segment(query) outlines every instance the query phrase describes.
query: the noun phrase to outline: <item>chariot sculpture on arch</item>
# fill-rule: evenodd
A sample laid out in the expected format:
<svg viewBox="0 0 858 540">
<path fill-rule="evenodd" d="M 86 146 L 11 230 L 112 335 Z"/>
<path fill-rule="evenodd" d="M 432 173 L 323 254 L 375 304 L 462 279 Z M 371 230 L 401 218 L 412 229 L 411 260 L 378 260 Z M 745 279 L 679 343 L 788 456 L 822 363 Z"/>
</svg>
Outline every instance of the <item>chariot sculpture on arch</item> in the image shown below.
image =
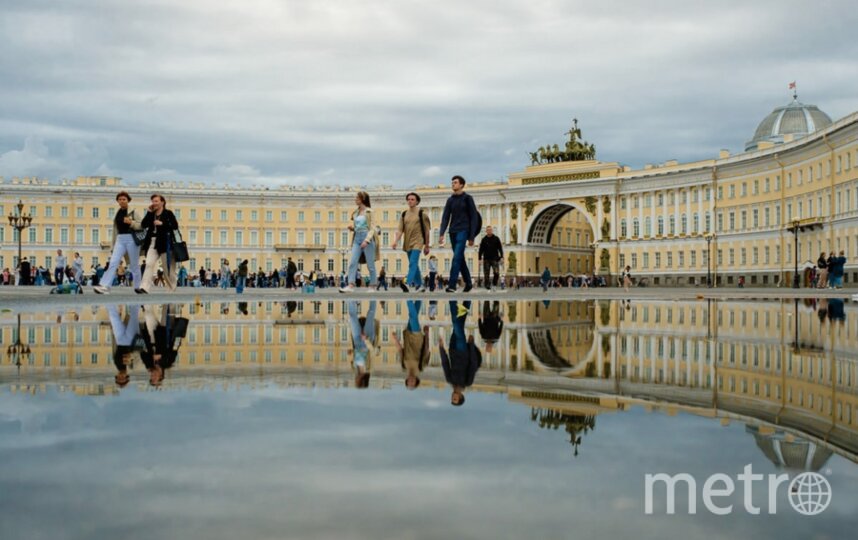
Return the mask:
<svg viewBox="0 0 858 540">
<path fill-rule="evenodd" d="M 572 161 L 577 161 L 594 160 L 596 153 L 595 145 L 586 142 L 582 140 L 582 134 L 581 130 L 578 126 L 578 120 L 574 117 L 572 127 L 566 133 L 569 137 L 562 150 L 558 144 L 541 146 L 534 152 L 528 152 L 532 165 Z"/>
</svg>

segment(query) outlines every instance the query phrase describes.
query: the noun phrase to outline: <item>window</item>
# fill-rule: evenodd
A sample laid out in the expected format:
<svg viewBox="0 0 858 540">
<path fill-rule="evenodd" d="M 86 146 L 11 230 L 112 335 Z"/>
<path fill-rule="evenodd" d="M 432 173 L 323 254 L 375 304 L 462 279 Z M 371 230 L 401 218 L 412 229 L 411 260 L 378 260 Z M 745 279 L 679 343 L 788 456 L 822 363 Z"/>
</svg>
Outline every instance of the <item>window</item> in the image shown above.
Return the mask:
<svg viewBox="0 0 858 540">
<path fill-rule="evenodd" d="M 97 207 L 93 207 L 92 210 L 92 218 L 97 219 L 99 218 L 99 208 Z"/>
<path fill-rule="evenodd" d="M 765 178 L 764 189 L 764 193 L 768 193 L 770 190 L 770 178 L 766 177 L 768 178 Z"/>
<path fill-rule="evenodd" d="M 299 211 L 298 214 L 298 221 L 299 223 L 303 223 L 305 219 L 304 220 L 305 216 L 304 211 Z"/>
<path fill-rule="evenodd" d="M 190 209 L 190 220 L 196 220 L 196 210 L 197 209 L 194 208 Z"/>
<path fill-rule="evenodd" d="M 730 199 L 735 198 L 735 185 L 730 185 L 729 188 L 729 197 Z"/>
<path fill-rule="evenodd" d="M 679 251 L 678 254 L 678 267 L 683 267 L 684 265 L 684 251 Z"/>
<path fill-rule="evenodd" d="M 624 238 L 628 237 L 627 232 L 627 223 L 626 219 L 622 219 L 620 225 L 620 236 Z M 566 242 L 570 244 L 572 243 L 570 242 Z"/>
<path fill-rule="evenodd" d="M 280 214 L 280 218 L 281 222 L 283 222 L 288 221 L 288 212 L 286 211 L 281 211 Z"/>
<path fill-rule="evenodd" d="M 227 230 L 223 229 L 221 230 L 220 231 L 220 245 L 223 246 L 227 245 L 228 240 L 227 239 Z"/>
<path fill-rule="evenodd" d="M 211 209 L 206 209 L 204 213 L 205 219 L 208 223 L 209 222 L 212 220 L 212 213 Z"/>
<path fill-rule="evenodd" d="M 227 211 L 225 210 L 221 210 L 220 213 L 220 219 L 222 222 L 226 222 L 228 218 L 227 217 Z"/>
<path fill-rule="evenodd" d="M 657 222 L 657 234 L 660 236 L 664 235 L 664 220 L 663 216 L 659 216 Z"/>
<path fill-rule="evenodd" d="M 639 221 L 636 217 L 633 220 L 633 237 L 638 237 L 640 233 L 640 228 Z"/>
<path fill-rule="evenodd" d="M 81 207 L 77 207 L 76 210 L 76 217 L 79 218 L 83 218 L 84 216 L 84 209 Z"/>
<path fill-rule="evenodd" d="M 243 221 L 243 211 L 241 210 L 236 210 L 235 217 L 236 215 L 236 221 Z"/>
<path fill-rule="evenodd" d="M 61 217 L 65 218 L 68 217 L 68 207 L 64 206 L 62 208 L 61 206 L 60 213 Z"/>
<path fill-rule="evenodd" d="M 265 213 L 265 221 L 268 222 L 272 222 L 273 220 L 273 212 L 269 210 L 268 209 Z"/>
</svg>

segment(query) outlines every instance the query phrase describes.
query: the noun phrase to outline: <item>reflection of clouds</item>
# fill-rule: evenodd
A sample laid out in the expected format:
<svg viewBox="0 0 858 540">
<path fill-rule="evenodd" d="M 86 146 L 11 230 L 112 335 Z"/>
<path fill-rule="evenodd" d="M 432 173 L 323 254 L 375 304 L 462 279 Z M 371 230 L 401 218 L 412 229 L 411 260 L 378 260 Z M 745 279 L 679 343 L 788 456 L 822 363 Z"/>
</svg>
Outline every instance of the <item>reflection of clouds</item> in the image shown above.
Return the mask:
<svg viewBox="0 0 858 540">
<path fill-rule="evenodd" d="M 723 427 L 709 419 L 683 414 L 672 417 L 634 409 L 623 414 L 600 416 L 580 455 L 573 459 L 564 433 L 537 429 L 530 423 L 528 409 L 499 396 L 474 393 L 466 411 L 448 407 L 446 389 L 421 388 L 418 399 L 401 389 L 377 392 L 266 388 L 221 392 L 133 392 L 110 398 L 88 398 L 51 392 L 37 397 L 0 394 L 0 410 L 21 411 L 31 405 L 63 430 L 64 439 L 21 453 L 40 433 L 11 434 L 0 439 L 0 459 L 11 466 L 0 467 L 0 519 L 5 537 L 170 538 L 256 537 L 419 538 L 447 536 L 473 538 L 568 538 L 570 523 L 595 538 L 724 537 L 812 536 L 814 524 L 798 523 L 787 514 L 769 517 L 734 516 L 730 524 L 703 516 L 666 520 L 642 515 L 643 472 L 688 470 L 700 478 L 713 472 L 737 473 L 749 461 L 762 473 L 772 469 L 739 424 Z M 835 456 L 830 462 L 842 506 L 858 498 L 858 483 L 839 482 L 839 477 L 854 478 L 856 467 Z M 831 537 L 842 537 L 850 517 L 825 514 Z M 107 434 L 103 439 L 91 438 L 92 428 Z M 70 499 L 70 489 L 87 497 Z"/>
</svg>

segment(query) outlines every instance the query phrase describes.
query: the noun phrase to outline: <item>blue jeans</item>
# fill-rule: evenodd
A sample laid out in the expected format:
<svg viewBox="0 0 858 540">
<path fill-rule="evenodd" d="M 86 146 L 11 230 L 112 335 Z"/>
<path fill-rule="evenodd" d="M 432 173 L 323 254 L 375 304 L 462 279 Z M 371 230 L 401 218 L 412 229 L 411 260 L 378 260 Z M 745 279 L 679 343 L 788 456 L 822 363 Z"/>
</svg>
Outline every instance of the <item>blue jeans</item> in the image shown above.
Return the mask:
<svg viewBox="0 0 858 540">
<path fill-rule="evenodd" d="M 437 283 L 436 275 L 437 277 L 437 272 L 429 272 L 429 289 L 430 291 L 434 291 L 436 287 L 436 281 Z"/>
<path fill-rule="evenodd" d="M 456 233 L 450 233 L 450 239 L 454 254 L 453 255 L 448 286 L 450 288 L 456 288 L 458 283 L 459 274 L 461 274 L 466 286 L 472 286 L 472 282 L 470 272 L 466 263 L 464 255 L 468 239 L 468 231 L 461 231 Z"/>
<path fill-rule="evenodd" d="M 840 276 L 831 276 L 829 279 L 829 285 L 836 288 L 837 287 L 842 287 L 843 280 L 843 276 L 842 275 Z"/>
<path fill-rule="evenodd" d="M 227 289 L 229 285 L 230 280 L 228 276 L 223 276 L 220 281 L 220 288 L 223 289 Z"/>
<path fill-rule="evenodd" d="M 348 280 L 349 284 L 355 285 L 361 252 L 364 252 L 369 271 L 370 285 L 376 285 L 377 281 L 375 263 L 375 253 L 376 245 L 375 241 L 370 241 L 364 249 L 359 246 L 366 238 L 369 232 L 361 231 L 355 234 L 352 250 L 351 257 L 348 268 Z"/>
<path fill-rule="evenodd" d="M 236 290 L 237 294 L 242 294 L 246 284 L 246 280 L 248 278 L 245 276 L 238 276 L 236 280 Z"/>
<path fill-rule="evenodd" d="M 421 331 L 419 320 L 419 314 L 422 302 L 418 300 L 419 301 L 407 300 L 408 318 L 408 330 L 413 333 L 420 333 Z"/>
<path fill-rule="evenodd" d="M 465 351 L 467 350 L 467 339 L 465 333 L 465 324 L 467 316 L 458 317 L 458 301 L 449 301 L 449 307 L 452 321 L 453 331 L 450 340 L 450 350 Z M 463 304 L 469 311 L 471 306 L 471 301 L 465 301 Z"/>
<path fill-rule="evenodd" d="M 421 249 L 413 249 L 408 251 L 409 269 L 406 279 L 406 284 L 413 287 L 422 287 L 422 279 L 419 264 Z"/>
</svg>

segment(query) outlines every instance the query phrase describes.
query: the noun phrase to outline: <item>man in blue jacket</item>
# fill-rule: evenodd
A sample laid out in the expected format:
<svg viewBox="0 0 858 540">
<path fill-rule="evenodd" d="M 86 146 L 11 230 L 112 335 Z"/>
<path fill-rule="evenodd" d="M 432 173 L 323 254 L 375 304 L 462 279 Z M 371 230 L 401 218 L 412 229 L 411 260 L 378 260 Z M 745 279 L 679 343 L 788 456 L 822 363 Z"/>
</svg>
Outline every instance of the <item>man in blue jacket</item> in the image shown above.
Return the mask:
<svg viewBox="0 0 858 540">
<path fill-rule="evenodd" d="M 470 195 L 464 192 L 466 182 L 463 177 L 457 175 L 452 178 L 451 182 L 453 193 L 448 199 L 442 214 L 439 245 L 443 246 L 445 242 L 445 233 L 449 230 L 451 245 L 454 253 L 451 265 L 449 280 L 446 292 L 456 292 L 460 272 L 466 285 L 462 292 L 468 292 L 473 288 L 473 284 L 470 273 L 464 257 L 466 246 L 473 247 L 475 236 L 479 233 L 480 225 L 480 217 L 473 199 Z"/>
<path fill-rule="evenodd" d="M 843 278 L 846 260 L 845 253 L 842 249 L 837 257 L 832 257 L 829 261 L 829 276 L 830 274 L 829 282 L 831 287 L 839 289 L 842 289 Z"/>
</svg>

